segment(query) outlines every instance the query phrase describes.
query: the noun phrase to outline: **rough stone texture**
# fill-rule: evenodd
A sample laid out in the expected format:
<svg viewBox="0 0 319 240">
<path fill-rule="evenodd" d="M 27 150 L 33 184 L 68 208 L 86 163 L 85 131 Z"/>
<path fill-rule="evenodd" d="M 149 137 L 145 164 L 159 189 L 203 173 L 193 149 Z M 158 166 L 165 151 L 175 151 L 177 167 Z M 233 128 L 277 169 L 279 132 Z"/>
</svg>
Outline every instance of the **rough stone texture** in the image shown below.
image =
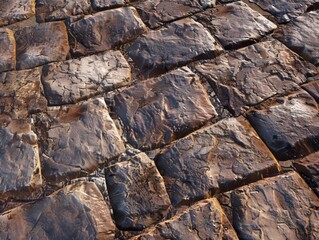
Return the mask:
<svg viewBox="0 0 319 240">
<path fill-rule="evenodd" d="M 39 173 L 39 156 L 37 142 L 37 137 L 31 129 L 30 121 L 13 119 L 8 115 L 0 115 L 0 157 L 1 161 L 0 176 L 0 199 L 7 197 L 16 192 L 25 192 L 42 184 L 42 179 Z M 2 239 L 6 239 L 1 237 L 0 237 Z"/>
<path fill-rule="evenodd" d="M 17 22 L 17 21 L 21 21 L 29 18 L 35 14 L 35 1 L 33 0 L 9 0 L 11 1 L 5 0 L 0 0 L 0 10 L 1 8 L 0 15 L 0 27 Z"/>
<path fill-rule="evenodd" d="M 72 106 L 64 111 L 62 109 L 57 115 L 46 131 L 46 139 L 41 139 L 42 146 L 44 155 L 42 156 L 43 174 L 47 181 L 60 181 L 69 178 L 74 178 L 88 172 L 94 172 L 99 166 L 120 155 L 125 149 L 114 123 L 109 115 L 104 99 L 97 98 Z"/>
<path fill-rule="evenodd" d="M 13 32 L 11 30 L 7 29 L 0 29 L 0 72 L 13 70 L 15 68 L 16 46 Z"/>
<path fill-rule="evenodd" d="M 259 239 L 289 239 L 293 240 L 306 239 L 314 240 L 319 238 L 319 210 L 319 200 L 297 173 L 291 172 L 277 177 L 266 179 L 233 191 L 231 194 L 231 200 L 233 216 L 233 225 L 240 239 L 246 240 Z"/>
<path fill-rule="evenodd" d="M 279 165 L 265 145 L 253 130 L 249 123 L 243 119 L 230 118 L 230 119 L 223 120 L 212 126 L 197 131 L 175 142 L 162 151 L 160 155 L 156 158 L 156 164 L 164 180 L 173 205 L 183 204 L 183 202 L 193 201 L 207 197 L 221 191 L 225 191 L 260 179 L 264 176 L 267 176 L 278 173 Z"/>
<path fill-rule="evenodd" d="M 303 91 L 302 91 L 283 97 L 279 97 L 269 100 L 255 109 L 248 112 L 247 116 L 252 125 L 256 130 L 263 140 L 268 146 L 278 160 L 286 160 L 298 158 L 319 150 L 319 120 L 318 107 L 316 102 L 310 95 Z"/>
<path fill-rule="evenodd" d="M 133 40 L 146 31 L 146 28 L 142 21 L 139 17 L 135 9 L 131 7 L 125 7 L 101 12 L 87 16 L 80 20 L 69 24 L 70 42 L 73 55 L 76 56 L 85 55 L 110 49 Z"/>
<path fill-rule="evenodd" d="M 35 69 L 17 71 L 5 72 L 0 74 L 0 113 L 5 112 L 10 113 L 8 112 L 14 113 L 17 117 L 22 118 L 26 118 L 30 114 L 46 110 L 47 102 L 43 94 L 40 78 L 40 72 L 39 68 L 33 68 Z"/>
<path fill-rule="evenodd" d="M 318 66 L 319 64 L 319 44 L 318 40 L 319 36 L 319 29 L 315 26 L 319 26 L 319 11 L 311 12 L 306 14 L 295 19 L 295 20 L 281 28 L 282 29 L 274 34 L 274 37 L 284 43 L 284 44 L 307 60 Z"/>
<path fill-rule="evenodd" d="M 106 180 L 107 186 L 116 224 L 119 229 L 134 230 L 141 230 L 150 225 L 157 222 L 165 217 L 168 209 L 170 205 L 170 201 L 165 188 L 164 182 L 156 167 L 154 162 L 144 153 L 141 153 L 134 156 L 128 161 L 117 163 L 105 169 Z"/>
<path fill-rule="evenodd" d="M 318 73 L 314 66 L 302 60 L 299 56 L 292 52 L 282 44 L 275 40 L 272 40 L 264 42 L 258 43 L 237 51 L 229 52 L 203 64 L 197 65 L 196 70 L 209 81 L 224 107 L 227 107 L 233 114 L 237 116 L 245 110 L 245 106 L 253 106 L 263 101 L 276 94 L 281 94 L 293 89 L 298 88 L 298 84 L 301 84 L 307 81 L 307 77 L 314 76 Z"/>
<path fill-rule="evenodd" d="M 206 200 L 197 203 L 182 213 L 173 217 L 173 218 L 163 222 L 157 225 L 144 234 L 132 238 L 132 240 L 144 240 L 165 239 L 186 240 L 184 239 L 204 240 L 209 239 L 216 240 L 220 239 L 237 240 L 238 238 L 235 231 L 224 213 L 217 200 L 215 198 Z"/>
<path fill-rule="evenodd" d="M 115 96 L 115 104 L 116 112 L 123 122 L 127 139 L 134 147 L 146 150 L 154 149 L 169 143 L 175 139 L 199 127 L 212 118 L 216 116 L 215 110 L 209 100 L 208 96 L 200 82 L 198 76 L 191 72 L 188 68 L 184 67 L 173 71 L 162 76 L 138 83 Z"/>
<path fill-rule="evenodd" d="M 298 171 L 304 177 L 306 181 L 309 185 L 314 191 L 317 195 L 319 198 L 319 152 L 318 152 L 311 154 L 304 158 L 293 162 L 294 166 Z"/>
<path fill-rule="evenodd" d="M 102 195 L 94 183 L 86 182 L 67 186 L 61 190 L 47 197 L 36 202 L 27 204 L 13 209 L 0 216 L 0 239 L 58 239 L 62 240 L 77 239 L 114 239 L 115 227 L 112 221 L 110 211 L 105 202 Z"/>
<path fill-rule="evenodd" d="M 79 0 L 75 1 L 71 0 L 37 0 L 36 7 L 36 14 L 37 22 L 43 22 L 61 20 L 66 18 L 70 16 L 89 14 L 89 13 L 91 9 L 91 4 L 90 0 Z"/>
<path fill-rule="evenodd" d="M 191 19 L 184 19 L 168 24 L 166 28 L 156 31 L 151 31 L 137 41 L 128 49 L 129 55 L 144 74 L 146 76 L 154 76 L 165 72 L 175 67 L 181 66 L 199 59 L 212 58 L 219 54 L 222 50 L 221 47 L 202 25 Z"/>
<path fill-rule="evenodd" d="M 45 64 L 56 61 L 63 61 L 66 59 L 69 49 L 68 38 L 66 28 L 63 22 L 53 22 L 51 23 L 47 23 L 39 24 L 35 26 L 29 27 L 24 28 L 15 32 L 15 36 L 17 49 L 16 57 L 17 55 L 17 70 L 33 68 L 37 66 Z"/>
<path fill-rule="evenodd" d="M 122 54 L 118 51 L 109 51 L 102 54 L 88 56 L 80 59 L 73 59 L 65 62 L 55 63 L 43 67 L 42 76 L 42 81 L 44 88 L 45 94 L 50 105 L 59 105 L 63 104 L 74 103 L 78 101 L 95 95 L 107 91 L 129 84 L 131 80 L 131 70 L 129 65 Z"/>
<path fill-rule="evenodd" d="M 303 85 L 302 87 L 319 103 L 319 81 L 314 81 Z"/>
<path fill-rule="evenodd" d="M 206 11 L 195 16 L 196 20 L 200 22 L 210 30 L 211 34 L 215 36 L 223 46 L 226 49 L 234 49 L 243 47 L 258 41 L 264 36 L 269 33 L 276 29 L 276 25 L 267 19 L 257 12 L 253 10 L 246 4 L 241 1 L 236 2 L 224 5 L 220 5 L 215 8 L 206 10 Z"/>
<path fill-rule="evenodd" d="M 125 0 L 91 0 L 92 2 L 92 7 L 97 10 L 107 9 L 110 8 L 114 7 L 123 6 L 125 4 Z"/>
<path fill-rule="evenodd" d="M 134 5 L 143 20 L 149 27 L 153 29 L 160 26 L 164 23 L 173 21 L 183 17 L 188 16 L 197 12 L 202 9 L 201 4 L 196 0 L 155 0 L 148 0 Z"/>
</svg>

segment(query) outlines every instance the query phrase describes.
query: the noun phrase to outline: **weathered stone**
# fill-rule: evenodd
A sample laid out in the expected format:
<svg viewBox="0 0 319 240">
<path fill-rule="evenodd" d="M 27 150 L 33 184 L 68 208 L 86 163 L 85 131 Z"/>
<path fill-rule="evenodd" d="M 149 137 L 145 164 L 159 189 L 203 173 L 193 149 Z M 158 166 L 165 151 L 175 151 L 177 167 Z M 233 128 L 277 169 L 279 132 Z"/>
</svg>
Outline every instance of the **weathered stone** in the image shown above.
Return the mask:
<svg viewBox="0 0 319 240">
<path fill-rule="evenodd" d="M 212 126 L 197 131 L 175 142 L 163 150 L 161 154 L 156 158 L 156 164 L 165 182 L 167 190 L 173 205 L 177 205 L 190 202 L 210 196 L 221 191 L 226 191 L 273 174 L 278 173 L 279 166 L 268 149 L 253 130 L 247 121 L 240 119 L 231 118 L 223 120 Z"/>
<path fill-rule="evenodd" d="M 204 240 L 209 239 L 224 239 L 233 240 L 238 239 L 237 235 L 235 231 L 224 213 L 217 200 L 215 198 L 207 200 L 204 200 L 195 204 L 184 212 L 175 216 L 171 219 L 163 222 L 157 225 L 145 233 L 136 237 L 132 238 L 132 240 L 144 240 L 167 239 L 173 239 L 177 240 L 192 239 Z"/>
<path fill-rule="evenodd" d="M 149 27 L 153 29 L 162 25 L 167 22 L 171 22 L 180 18 L 194 14 L 202 9 L 201 4 L 196 0 L 155 0 L 148 0 L 134 5 L 143 20 Z"/>
<path fill-rule="evenodd" d="M 0 72 L 13 70 L 15 67 L 16 47 L 14 36 L 13 32 L 11 30 L 7 29 L 0 29 Z"/>
<path fill-rule="evenodd" d="M 71 0 L 37 0 L 36 7 L 36 17 L 38 22 L 43 22 L 61 20 L 66 18 L 70 16 L 89 14 L 89 13 L 91 9 L 91 5 L 90 0 L 79 0 L 75 1 Z"/>
<path fill-rule="evenodd" d="M 165 72 L 175 67 L 185 65 L 188 63 L 199 59 L 212 58 L 216 56 L 222 51 L 221 47 L 202 25 L 191 19 L 184 19 L 168 24 L 166 28 L 148 33 L 137 41 L 128 49 L 129 55 L 144 74 L 146 76 L 154 76 Z"/>
<path fill-rule="evenodd" d="M 35 1 L 33 0 L 9 0 L 11 1 L 4 0 L 0 0 L 0 10 L 1 8 L 0 15 L 0 27 L 6 25 L 11 24 L 15 22 L 24 20 L 29 18 L 35 14 Z"/>
<path fill-rule="evenodd" d="M 42 173 L 46 180 L 51 182 L 58 181 L 62 181 L 68 178 L 72 178 L 95 171 L 99 166 L 120 155 L 125 149 L 124 145 L 119 135 L 115 125 L 109 115 L 104 99 L 98 98 L 96 99 L 91 99 L 85 102 L 60 110 L 55 119 L 46 125 L 50 125 L 45 131 L 47 135 L 42 137 L 41 142 L 42 151 L 44 154 L 41 160 L 43 166 Z"/>
<path fill-rule="evenodd" d="M 46 110 L 47 102 L 43 94 L 40 78 L 40 71 L 38 67 L 33 69 L 29 70 L 6 72 L 0 74 L 0 112 L 7 112 L 15 113 L 16 116 L 20 118 L 26 118 L 30 114 Z"/>
<path fill-rule="evenodd" d="M 306 14 L 295 19 L 295 20 L 281 28 L 282 29 L 274 34 L 274 37 L 284 43 L 284 44 L 307 60 L 318 66 L 319 66 L 319 45 L 318 41 L 319 35 L 319 29 L 315 26 L 318 26 L 319 22 L 319 11 L 311 12 Z"/>
<path fill-rule="evenodd" d="M 0 216 L 0 239 L 58 239 L 62 240 L 77 239 L 113 239 L 115 234 L 115 227 L 112 221 L 110 211 L 105 202 L 102 195 L 94 183 L 89 182 L 70 185 L 55 193 L 34 203 L 29 203 L 11 210 Z"/>
<path fill-rule="evenodd" d="M 221 102 L 223 106 L 228 108 L 236 117 L 244 111 L 246 106 L 253 106 L 263 101 L 276 94 L 280 94 L 299 88 L 298 84 L 301 84 L 307 81 L 307 77 L 314 76 L 318 73 L 315 66 L 304 61 L 296 54 L 291 51 L 282 44 L 275 40 L 258 43 L 237 51 L 230 52 L 205 63 L 197 65 L 196 70 L 209 81 Z"/>
<path fill-rule="evenodd" d="M 298 160 L 293 163 L 298 172 L 302 174 L 306 181 L 309 185 L 314 191 L 317 195 L 319 198 L 319 152 L 317 152 L 307 156 L 302 159 Z"/>
<path fill-rule="evenodd" d="M 64 61 L 66 58 L 69 51 L 68 38 L 66 28 L 63 22 L 53 22 L 51 23 L 47 23 L 39 24 L 35 26 L 29 27 L 24 28 L 15 32 L 15 36 L 17 49 L 17 70 L 33 68 L 37 66 L 45 64 L 56 61 Z"/>
<path fill-rule="evenodd" d="M 84 17 L 84 18 L 69 25 L 70 39 L 71 50 L 74 56 L 88 55 L 89 54 L 108 50 L 133 40 L 146 31 L 146 27 L 138 15 L 135 9 L 131 7 L 125 7 L 101 12 Z"/>
<path fill-rule="evenodd" d="M 19 120 L 13 119 L 8 115 L 0 115 L 0 158 L 1 162 L 0 175 L 0 199 L 5 198 L 19 191 L 21 193 L 26 193 L 33 188 L 37 187 L 42 184 L 42 179 L 39 170 L 39 157 L 36 134 L 32 131 L 30 122 L 26 120 Z M 1 226 L 0 231 L 1 233 Z M 0 238 L 5 239 L 1 237 Z"/>
<path fill-rule="evenodd" d="M 131 80 L 131 70 L 129 65 L 122 54 L 118 51 L 109 51 L 102 54 L 88 56 L 80 59 L 74 59 L 63 62 L 50 64 L 43 67 L 42 76 L 42 81 L 44 88 L 45 94 L 50 105 L 58 105 L 78 102 L 78 101 L 95 95 L 107 91 L 129 84 Z"/>
<path fill-rule="evenodd" d="M 116 112 L 123 122 L 127 139 L 134 147 L 146 150 L 154 149 L 169 143 L 175 139 L 185 135 L 191 131 L 201 126 L 212 118 L 216 116 L 216 112 L 210 102 L 207 94 L 200 83 L 198 76 L 191 72 L 188 68 L 184 67 L 173 71 L 162 76 L 138 83 L 115 96 L 115 104 Z"/>
<path fill-rule="evenodd" d="M 170 204 L 169 198 L 166 191 L 163 179 L 156 168 L 155 164 L 144 152 L 136 155 L 129 160 L 112 165 L 105 170 L 107 186 L 116 224 L 118 228 L 126 230 L 140 230 L 152 224 L 157 222 L 165 217 Z"/>
<path fill-rule="evenodd" d="M 314 81 L 303 85 L 302 87 L 319 103 L 319 81 Z"/>
<path fill-rule="evenodd" d="M 277 26 L 257 12 L 253 10 L 246 4 L 241 1 L 236 2 L 224 5 L 220 5 L 215 8 L 206 10 L 205 12 L 197 14 L 194 18 L 209 29 L 212 35 L 216 37 L 225 49 L 234 49 L 243 47 L 259 41 L 264 36 L 276 29 Z"/>
<path fill-rule="evenodd" d="M 111 8 L 115 7 L 122 6 L 125 4 L 125 0 L 92 0 L 92 7 L 97 10 L 99 10 Z"/>
<path fill-rule="evenodd" d="M 269 178 L 235 190 L 231 194 L 231 199 L 233 218 L 233 225 L 240 239 L 246 240 L 259 239 L 289 239 L 293 240 L 306 239 L 316 240 L 319 236 L 319 210 L 319 201 L 315 194 L 312 192 L 300 176 L 295 171 L 272 178 Z"/>
<path fill-rule="evenodd" d="M 314 99 L 310 95 L 303 91 L 301 91 L 287 96 L 270 99 L 262 104 L 256 109 L 252 110 L 247 113 L 247 117 L 260 136 L 274 154 L 278 160 L 286 160 L 298 158 L 319 150 L 319 121 L 318 106 Z"/>
</svg>

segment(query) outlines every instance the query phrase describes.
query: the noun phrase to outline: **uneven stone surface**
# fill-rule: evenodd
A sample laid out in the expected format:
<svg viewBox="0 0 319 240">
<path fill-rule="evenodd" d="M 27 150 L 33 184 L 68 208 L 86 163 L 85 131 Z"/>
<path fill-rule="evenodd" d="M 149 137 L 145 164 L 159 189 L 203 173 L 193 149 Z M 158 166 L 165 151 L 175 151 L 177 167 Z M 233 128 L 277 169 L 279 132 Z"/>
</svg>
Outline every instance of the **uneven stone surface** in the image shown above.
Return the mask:
<svg viewBox="0 0 319 240">
<path fill-rule="evenodd" d="M 274 40 L 258 43 L 237 51 L 229 52 L 228 54 L 222 55 L 213 60 L 200 64 L 196 68 L 197 72 L 204 76 L 210 83 L 224 107 L 227 107 L 233 114 L 237 116 L 243 112 L 246 106 L 253 106 L 263 101 L 276 94 L 281 94 L 293 89 L 297 89 L 298 85 L 307 81 L 307 77 L 314 76 L 319 73 L 313 65 L 307 63 L 279 42 Z"/>
<path fill-rule="evenodd" d="M 191 72 L 188 68 L 184 67 L 173 71 L 162 76 L 138 83 L 115 96 L 115 105 L 117 114 L 123 122 L 127 139 L 136 148 L 151 150 L 169 143 L 175 139 L 199 127 L 217 115 L 210 102 L 207 94 L 200 83 L 198 76 Z"/>
<path fill-rule="evenodd" d="M 264 36 L 277 28 L 277 26 L 257 12 L 253 10 L 246 4 L 241 1 L 236 2 L 224 5 L 220 5 L 215 8 L 206 10 L 205 12 L 197 14 L 194 18 L 204 25 L 210 30 L 211 34 L 215 36 L 223 46 L 226 49 L 235 49 L 243 47 L 258 41 Z"/>
<path fill-rule="evenodd" d="M 43 22 L 61 20 L 66 18 L 70 16 L 79 15 L 89 14 L 89 13 L 91 9 L 91 4 L 90 0 L 79 0 L 75 1 L 69 0 L 37 0 L 36 9 L 36 17 L 38 22 Z"/>
<path fill-rule="evenodd" d="M 165 181 L 166 187 L 171 199 L 173 205 L 183 204 L 183 202 L 187 202 L 205 198 L 218 192 L 223 191 L 258 180 L 265 176 L 278 173 L 279 166 L 267 148 L 254 131 L 247 121 L 240 119 L 230 118 L 219 122 L 214 125 L 197 131 L 181 139 L 174 142 L 164 150 L 156 159 L 156 164 Z"/>
<path fill-rule="evenodd" d="M 314 81 L 303 85 L 302 87 L 319 103 L 319 81 Z"/>
<path fill-rule="evenodd" d="M 35 14 L 35 1 L 33 0 L 14 0 L 10 1 L 4 0 L 0 0 L 0 10 L 1 8 L 0 15 L 0 27 L 30 18 L 32 16 Z"/>
<path fill-rule="evenodd" d="M 318 239 L 319 233 L 319 228 L 318 224 L 319 218 L 319 200 L 297 173 L 293 172 L 279 176 L 263 180 L 235 190 L 231 194 L 231 200 L 233 215 L 233 225 L 240 239 L 248 240 L 253 239 L 314 239 Z"/>
<path fill-rule="evenodd" d="M 121 8 L 100 12 L 93 15 L 89 15 L 80 20 L 70 24 L 69 28 L 70 34 L 70 43 L 72 52 L 74 56 L 79 56 L 108 50 L 133 40 L 143 33 L 147 29 L 139 17 L 135 9 L 131 7 L 124 7 L 126 8 Z"/>
<path fill-rule="evenodd" d="M 109 115 L 104 99 L 98 98 L 81 103 L 60 111 L 54 119 L 47 123 L 49 126 L 45 131 L 47 135 L 45 139 L 41 139 L 43 155 L 42 159 L 43 171 L 43 175 L 47 181 L 59 181 L 83 175 L 96 170 L 99 166 L 120 155 L 125 149 L 124 145 L 119 136 L 114 123 Z"/>
<path fill-rule="evenodd" d="M 45 23 L 30 27 L 24 28 L 15 32 L 15 36 L 17 49 L 16 57 L 17 55 L 17 64 L 16 68 L 19 70 L 33 68 L 37 66 L 45 64 L 56 61 L 64 61 L 69 51 L 68 38 L 66 28 L 63 22 L 54 22 L 52 23 Z"/>
<path fill-rule="evenodd" d="M 167 25 L 167 27 L 160 30 L 149 32 L 143 37 L 134 42 L 128 51 L 130 56 L 145 76 L 154 76 L 165 72 L 175 67 L 177 67 L 202 58 L 212 58 L 218 55 L 222 51 L 221 47 L 209 33 L 205 29 L 202 25 L 191 19 L 181 19 L 183 20 L 176 21 Z"/>
<path fill-rule="evenodd" d="M 260 136 L 274 154 L 278 160 L 286 160 L 298 158 L 319 150 L 319 123 L 318 106 L 314 99 L 310 95 L 303 91 L 301 91 L 287 96 L 271 99 L 260 106 L 256 110 L 252 110 L 247 113 L 247 117 Z"/>
<path fill-rule="evenodd" d="M 0 29 L 0 72 L 12 70 L 15 68 L 15 61 L 16 47 L 15 42 L 14 35 L 12 31 L 8 29 Z"/>
<path fill-rule="evenodd" d="M 51 195 L 38 201 L 21 206 L 11 210 L 0 216 L 0 239 L 59 239 L 63 240 L 76 239 L 114 239 L 115 227 L 112 221 L 111 215 L 102 195 L 94 183 L 89 182 L 70 185 Z"/>
<path fill-rule="evenodd" d="M 65 62 L 55 63 L 43 67 L 42 76 L 42 81 L 44 88 L 45 94 L 50 105 L 59 105 L 78 102 L 78 101 L 95 95 L 107 91 L 129 84 L 131 80 L 131 70 L 129 65 L 122 54 L 118 51 L 109 51 L 101 54 L 84 57 L 80 59 L 73 59 Z"/>
<path fill-rule="evenodd" d="M 168 209 L 170 205 L 170 201 L 165 188 L 164 182 L 156 167 L 154 162 L 144 153 L 141 153 L 134 156 L 127 161 L 117 163 L 105 169 L 106 180 L 107 186 L 116 224 L 119 229 L 134 230 L 141 230 L 150 225 L 157 222 L 165 217 Z"/>
<path fill-rule="evenodd" d="M 19 118 L 26 118 L 30 114 L 46 110 L 47 102 L 43 94 L 40 78 L 40 72 L 39 68 L 33 68 L 35 69 L 16 71 L 0 73 L 0 113 L 6 112 L 7 113 L 13 113 Z"/>
<path fill-rule="evenodd" d="M 319 22 L 319 14 L 318 10 L 313 12 L 310 12 L 304 15 L 297 18 L 274 34 L 274 37 L 284 43 L 284 44 L 307 60 L 318 66 L 319 64 L 319 44 L 317 40 L 319 37 L 319 29 L 314 26 L 318 26 Z"/>
<path fill-rule="evenodd" d="M 192 239 L 204 240 L 209 239 L 226 239 L 233 240 L 238 239 L 237 235 L 229 221 L 225 215 L 217 200 L 215 198 L 202 201 L 195 204 L 184 212 L 172 218 L 157 225 L 152 229 L 146 233 L 133 238 L 131 240 L 142 240 L 165 239 L 173 239 L 177 240 Z"/>
<path fill-rule="evenodd" d="M 0 157 L 1 161 L 0 176 L 0 199 L 7 197 L 19 191 L 22 193 L 37 187 L 42 184 L 41 176 L 39 173 L 39 156 L 37 142 L 37 137 L 31 129 L 30 121 L 13 119 L 8 115 L 2 114 L 0 117 Z M 1 228 L 0 226 L 0 235 L 1 237 Z M 2 240 L 6 238 L 0 237 Z"/>
<path fill-rule="evenodd" d="M 92 7 L 97 10 L 100 10 L 114 7 L 123 6 L 125 4 L 125 0 L 91 0 L 92 2 Z"/>
</svg>

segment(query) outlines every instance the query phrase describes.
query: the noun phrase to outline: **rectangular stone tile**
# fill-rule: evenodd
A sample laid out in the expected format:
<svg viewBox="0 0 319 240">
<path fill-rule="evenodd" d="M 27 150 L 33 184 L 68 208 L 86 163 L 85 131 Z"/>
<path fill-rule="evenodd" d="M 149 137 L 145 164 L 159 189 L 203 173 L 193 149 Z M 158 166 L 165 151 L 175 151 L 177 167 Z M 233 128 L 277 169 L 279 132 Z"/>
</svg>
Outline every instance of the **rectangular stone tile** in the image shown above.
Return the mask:
<svg viewBox="0 0 319 240">
<path fill-rule="evenodd" d="M 74 103 L 86 98 L 91 97 L 100 93 L 112 90 L 119 87 L 129 84 L 131 80 L 131 70 L 129 65 L 120 51 L 107 51 L 107 52 L 95 55 L 84 57 L 80 59 L 74 59 L 64 62 L 54 63 L 44 66 L 42 72 L 42 81 L 46 97 L 50 105 L 58 105 Z"/>
<path fill-rule="evenodd" d="M 111 8 L 122 6 L 125 4 L 125 0 L 91 0 L 92 2 L 92 7 L 96 10 L 101 10 Z"/>
<path fill-rule="evenodd" d="M 305 83 L 309 77 L 315 76 L 318 72 L 315 66 L 306 62 L 296 54 L 291 51 L 277 40 L 270 40 L 265 42 L 257 43 L 248 47 L 222 55 L 213 60 L 204 62 L 203 64 L 199 64 L 195 67 L 196 71 L 206 78 L 212 86 L 223 106 L 227 108 L 236 116 L 244 112 L 248 106 L 253 106 L 263 101 L 276 94 L 281 94 L 299 88 L 299 84 Z"/>
<path fill-rule="evenodd" d="M 8 71 L 13 70 L 15 69 L 16 59 L 16 45 L 14 37 L 14 33 L 9 29 L 0 29 L 0 72 Z"/>
<path fill-rule="evenodd" d="M 302 87 L 319 103 L 319 81 L 314 81 L 303 85 Z"/>
<path fill-rule="evenodd" d="M 157 167 L 164 179 L 172 204 L 176 206 L 182 204 L 191 202 L 208 197 L 222 191 L 226 191 L 263 178 L 265 176 L 269 176 L 278 173 L 279 168 L 278 164 L 268 149 L 251 127 L 248 122 L 243 119 L 230 118 L 221 121 L 209 127 L 201 129 L 181 139 L 174 142 L 169 146 L 163 149 L 159 155 L 155 159 Z"/>
<path fill-rule="evenodd" d="M 314 99 L 310 95 L 303 91 L 301 91 L 282 97 L 275 97 L 265 102 L 247 113 L 248 119 L 257 132 L 273 153 L 277 159 L 283 161 L 302 157 L 319 150 L 319 123 L 318 106 Z"/>
<path fill-rule="evenodd" d="M 112 49 L 118 46 L 134 40 L 139 36 L 146 31 L 146 27 L 138 15 L 135 9 L 131 7 L 126 7 L 100 12 L 93 15 L 89 15 L 78 21 L 69 24 L 70 43 L 73 56 L 81 56 Z"/>
<path fill-rule="evenodd" d="M 15 36 L 17 49 L 17 70 L 34 68 L 34 67 L 46 64 L 51 62 L 62 61 L 66 60 L 66 58 L 69 52 L 68 36 L 67 35 L 66 27 L 63 22 L 54 22 L 48 23 L 38 24 L 34 26 L 24 28 L 15 32 Z"/>
<path fill-rule="evenodd" d="M 122 121 L 124 125 L 125 134 L 128 142 L 136 148 L 147 150 L 154 149 L 169 143 L 179 137 L 184 136 L 191 131 L 201 126 L 217 115 L 210 101 L 208 96 L 200 82 L 199 77 L 185 67 L 173 71 L 159 77 L 140 82 L 124 90 L 115 96 L 115 110 Z"/>
<path fill-rule="evenodd" d="M 156 31 L 152 31 L 144 35 L 144 36 L 133 43 L 128 50 L 128 53 L 135 63 L 145 76 L 154 76 L 166 72 L 170 69 L 188 64 L 190 62 L 200 59 L 206 59 L 216 57 L 222 50 L 222 48 L 201 24 L 198 23 L 191 19 L 186 18 L 169 24 L 164 28 Z"/>
<path fill-rule="evenodd" d="M 236 2 L 224 5 L 220 5 L 215 8 L 206 10 L 207 11 L 195 15 L 195 19 L 201 23 L 210 30 L 211 34 L 216 37 L 225 49 L 237 49 L 254 43 L 260 40 L 264 36 L 270 33 L 277 28 L 277 26 L 257 12 L 252 9 L 246 4 L 241 1 Z"/>
</svg>

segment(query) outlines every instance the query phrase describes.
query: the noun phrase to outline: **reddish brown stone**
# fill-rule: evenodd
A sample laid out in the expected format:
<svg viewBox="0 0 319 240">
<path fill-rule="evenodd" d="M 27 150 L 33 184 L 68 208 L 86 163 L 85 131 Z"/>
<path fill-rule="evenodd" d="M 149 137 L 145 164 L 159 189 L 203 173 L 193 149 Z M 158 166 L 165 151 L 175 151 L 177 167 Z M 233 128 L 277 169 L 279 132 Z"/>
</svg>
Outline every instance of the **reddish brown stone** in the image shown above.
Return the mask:
<svg viewBox="0 0 319 240">
<path fill-rule="evenodd" d="M 319 81 L 314 81 L 303 85 L 302 87 L 319 103 Z"/>
<path fill-rule="evenodd" d="M 0 72 L 13 70 L 15 67 L 16 50 L 16 46 L 13 32 L 11 30 L 7 29 L 0 29 Z"/>
</svg>

